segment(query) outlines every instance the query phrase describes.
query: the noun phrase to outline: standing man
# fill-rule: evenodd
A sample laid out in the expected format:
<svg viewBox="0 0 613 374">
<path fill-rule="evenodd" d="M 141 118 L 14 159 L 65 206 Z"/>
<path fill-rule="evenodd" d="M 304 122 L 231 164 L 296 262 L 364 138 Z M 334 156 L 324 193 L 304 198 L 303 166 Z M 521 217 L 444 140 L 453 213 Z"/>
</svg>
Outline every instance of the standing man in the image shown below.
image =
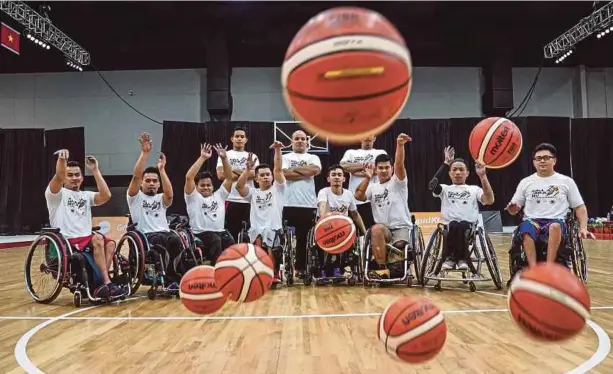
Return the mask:
<svg viewBox="0 0 613 374">
<path fill-rule="evenodd" d="M 102 285 L 96 288 L 94 292 L 94 297 L 107 298 L 111 296 L 118 296 L 125 291 L 111 282 L 108 272 L 112 264 L 116 246 L 115 242 L 99 233 L 92 233 L 92 206 L 103 205 L 111 199 L 111 193 L 99 169 L 97 160 L 92 156 L 86 156 L 86 167 L 93 173 L 97 186 L 98 192 L 80 190 L 84 178 L 79 164 L 75 161 L 68 161 L 70 151 L 63 149 L 54 153 L 59 156 L 56 163 L 56 171 L 45 192 L 51 227 L 58 228 L 63 237 L 67 239 L 71 246 L 80 251 L 91 245 L 95 262 L 102 275 Z"/>
<path fill-rule="evenodd" d="M 169 290 L 179 290 L 179 280 L 173 261 L 179 256 L 182 249 L 182 243 L 180 238 L 170 231 L 166 214 L 167 208 L 171 206 L 174 194 L 171 183 L 165 170 L 166 163 L 165 154 L 160 154 L 156 167 L 145 167 L 149 155 L 152 149 L 152 144 L 149 134 L 143 133 L 139 139 L 141 146 L 141 153 L 134 168 L 133 175 L 127 191 L 127 200 L 132 221 L 137 224 L 137 229 L 144 234 L 151 245 L 158 245 L 165 248 L 170 256 L 166 271 L 166 275 L 169 285 Z M 159 192 L 161 185 L 163 192 Z"/>
<path fill-rule="evenodd" d="M 537 264 L 537 257 L 535 245 L 536 240 L 547 244 L 547 262 L 555 263 L 560 245 L 567 235 L 565 221 L 569 208 L 573 209 L 580 226 L 580 235 L 582 239 L 595 237 L 587 231 L 588 212 L 575 181 L 571 178 L 554 171 L 557 155 L 557 150 L 552 144 L 542 143 L 535 148 L 532 154 L 533 164 L 537 172 L 521 180 L 514 195 L 506 209 L 511 215 L 516 215 L 523 206 L 524 216 L 519 228 L 519 232 L 523 240 L 523 246 L 529 267 Z"/>
<path fill-rule="evenodd" d="M 249 222 L 250 212 L 250 206 L 249 201 L 245 198 L 241 197 L 236 188 L 236 182 L 245 169 L 249 152 L 245 151 L 245 146 L 248 140 L 246 130 L 241 127 L 236 127 L 233 132 L 231 139 L 233 149 L 226 152 L 227 158 L 232 170 L 232 174 L 231 179 L 233 182 L 229 197 L 227 199 L 225 227 L 236 241 L 242 227 L 241 225 L 242 221 Z M 216 169 L 218 179 L 223 183 L 227 177 L 225 174 L 222 159 L 218 157 Z M 248 185 L 253 188 L 254 171 L 253 170 L 247 175 L 248 181 Z M 257 155 L 253 155 L 254 164 L 254 168 L 260 164 Z"/>
<path fill-rule="evenodd" d="M 288 221 L 288 225 L 295 227 L 296 243 L 296 269 L 300 275 L 305 271 L 307 239 L 308 233 L 313 224 L 317 206 L 317 197 L 315 187 L 314 177 L 321 172 L 321 163 L 318 156 L 307 153 L 307 136 L 304 131 L 298 130 L 292 134 L 292 152 L 283 155 L 283 173 L 287 182 L 287 189 L 285 193 L 285 206 L 283 210 L 283 219 Z"/>
<path fill-rule="evenodd" d="M 355 194 L 356 188 L 366 176 L 364 168 L 366 164 L 374 168 L 374 161 L 376 157 L 382 154 L 387 155 L 386 151 L 382 149 L 377 149 L 373 148 L 376 137 L 374 136 L 365 137 L 361 142 L 361 149 L 347 150 L 340 162 L 345 172 L 350 173 L 348 189 L 353 194 Z M 369 228 L 374 224 L 372 210 L 371 206 L 368 201 L 356 201 L 358 211 L 364 222 L 365 227 Z M 378 178 L 374 174 L 369 184 L 378 183 Z"/>
</svg>

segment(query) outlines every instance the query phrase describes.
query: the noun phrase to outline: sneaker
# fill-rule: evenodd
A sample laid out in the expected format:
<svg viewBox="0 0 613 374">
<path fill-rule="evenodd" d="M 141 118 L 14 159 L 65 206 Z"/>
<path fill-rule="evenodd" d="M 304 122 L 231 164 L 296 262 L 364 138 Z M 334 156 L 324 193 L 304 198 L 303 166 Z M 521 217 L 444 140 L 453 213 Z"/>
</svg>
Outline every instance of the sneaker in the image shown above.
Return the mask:
<svg viewBox="0 0 613 374">
<path fill-rule="evenodd" d="M 390 270 L 388 269 L 379 269 L 375 270 L 369 270 L 369 277 L 375 279 L 389 279 L 390 277 Z"/>
<path fill-rule="evenodd" d="M 320 278 L 326 278 L 327 276 L 326 271 L 324 270 L 322 270 L 320 276 Z"/>
<path fill-rule="evenodd" d="M 350 266 L 346 266 L 344 269 L 343 277 L 347 278 L 347 279 L 352 277 L 353 275 L 353 274 L 352 270 Z"/>
<path fill-rule="evenodd" d="M 168 286 L 167 290 L 170 291 L 179 291 L 179 284 L 177 282 L 173 282 Z"/>
<path fill-rule="evenodd" d="M 282 277 L 280 269 L 279 271 L 276 271 L 275 274 L 273 281 L 274 284 L 277 284 L 282 283 Z"/>
<path fill-rule="evenodd" d="M 453 260 L 448 260 L 444 262 L 441 268 L 441 270 L 451 270 L 455 268 L 456 264 Z"/>
<path fill-rule="evenodd" d="M 340 268 L 334 268 L 333 271 L 333 277 L 341 277 L 341 273 Z"/>
<path fill-rule="evenodd" d="M 105 299 L 109 297 L 110 291 L 108 285 L 103 285 L 101 286 L 100 286 L 94 290 L 94 297 L 97 298 Z"/>
<path fill-rule="evenodd" d="M 466 261 L 462 260 L 461 259 L 458 263 L 457 268 L 460 270 L 468 270 L 469 268 L 469 267 Z"/>
<path fill-rule="evenodd" d="M 116 297 L 126 295 L 127 291 L 123 286 L 117 285 L 113 283 L 111 283 L 107 285 L 107 286 L 109 290 L 109 296 L 112 297 Z"/>
</svg>

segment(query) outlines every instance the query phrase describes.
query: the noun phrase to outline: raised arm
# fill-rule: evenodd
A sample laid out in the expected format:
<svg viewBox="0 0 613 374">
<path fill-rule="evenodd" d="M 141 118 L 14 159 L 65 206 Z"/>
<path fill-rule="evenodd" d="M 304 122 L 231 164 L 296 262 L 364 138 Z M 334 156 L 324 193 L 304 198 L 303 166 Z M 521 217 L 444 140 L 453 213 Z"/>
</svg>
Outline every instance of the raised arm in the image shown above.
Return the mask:
<svg viewBox="0 0 613 374">
<path fill-rule="evenodd" d="M 406 178 L 405 155 L 405 150 L 404 145 L 412 140 L 407 134 L 401 133 L 397 139 L 397 145 L 395 154 L 394 169 L 394 174 L 396 175 L 397 179 L 402 181 Z"/>
<path fill-rule="evenodd" d="M 90 155 L 86 157 L 85 162 L 86 166 L 92 173 L 95 179 L 98 191 L 94 196 L 94 201 L 95 205 L 101 205 L 109 201 L 111 197 L 111 193 L 109 188 L 100 171 L 98 161 L 92 156 Z"/>
<path fill-rule="evenodd" d="M 273 174 L 275 181 L 279 184 L 285 184 L 286 180 L 282 167 L 282 152 L 283 144 L 278 141 L 274 141 L 270 148 L 275 150 L 273 162 Z"/>
<path fill-rule="evenodd" d="M 481 200 L 482 205 L 490 205 L 494 203 L 495 199 L 493 190 L 490 184 L 486 174 L 486 170 L 485 166 L 477 162 L 476 161 L 475 166 L 476 173 L 479 177 L 482 185 L 483 193 Z"/>
<path fill-rule="evenodd" d="M 434 176 L 429 183 L 428 188 L 434 195 L 438 196 L 442 192 L 442 188 L 439 182 L 445 175 L 449 171 L 449 167 L 451 164 L 455 156 L 455 151 L 453 147 L 447 146 L 444 150 L 444 162 L 437 171 Z"/>
<path fill-rule="evenodd" d="M 227 157 L 226 148 L 228 147 L 222 147 L 222 145 L 218 143 L 214 148 L 217 153 L 220 160 L 221 160 L 224 174 L 229 176 L 232 175 L 232 168 Z M 233 180 L 232 176 L 224 179 L 222 185 L 228 193 L 231 191 Z"/>
<path fill-rule="evenodd" d="M 196 185 L 195 182 L 195 177 L 202 166 L 212 155 L 211 145 L 205 143 L 201 145 L 201 149 L 200 156 L 188 170 L 185 177 L 184 192 L 186 194 L 191 195 L 195 189 Z"/>
<path fill-rule="evenodd" d="M 173 198 L 174 194 L 172 185 L 168 176 L 165 169 L 166 163 L 166 158 L 164 154 L 160 152 L 160 156 L 157 165 L 157 167 L 160 173 L 161 179 L 161 183 L 163 190 L 163 201 L 166 207 L 168 207 L 172 205 Z"/>
<path fill-rule="evenodd" d="M 55 194 L 59 193 L 63 185 L 63 182 L 66 175 L 66 171 L 67 163 L 69 156 L 69 151 L 66 149 L 60 149 L 53 154 L 58 156 L 56 163 L 56 170 L 54 175 L 49 183 L 49 188 L 51 193 L 55 195 Z"/>
<path fill-rule="evenodd" d="M 244 197 L 248 196 L 249 192 L 249 187 L 247 183 L 249 175 L 253 172 L 253 167 L 254 163 L 252 159 L 253 159 L 253 154 L 249 152 L 246 163 L 246 167 L 240 176 L 237 181 L 236 187 L 235 187 L 238 192 L 240 196 Z"/>
<path fill-rule="evenodd" d="M 128 195 L 132 197 L 133 196 L 137 195 L 140 189 L 140 185 L 142 180 L 143 172 L 146 166 L 147 160 L 152 148 L 152 143 L 150 137 L 148 133 L 142 133 L 139 140 L 141 147 L 141 152 L 139 157 L 133 170 L 133 175 L 128 188 Z"/>
</svg>

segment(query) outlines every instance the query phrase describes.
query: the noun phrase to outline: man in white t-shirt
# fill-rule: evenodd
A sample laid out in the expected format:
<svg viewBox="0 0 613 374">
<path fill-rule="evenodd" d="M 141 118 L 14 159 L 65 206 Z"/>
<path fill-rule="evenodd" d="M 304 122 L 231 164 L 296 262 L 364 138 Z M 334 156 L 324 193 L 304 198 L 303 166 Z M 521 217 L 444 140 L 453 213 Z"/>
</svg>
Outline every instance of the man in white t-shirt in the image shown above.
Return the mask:
<svg viewBox="0 0 613 374">
<path fill-rule="evenodd" d="M 330 186 L 320 190 L 317 197 L 318 213 L 318 217 L 323 217 L 329 213 L 339 213 L 345 216 L 351 216 L 359 232 L 364 235 L 366 231 L 364 223 L 356 205 L 356 201 L 353 193 L 343 187 L 345 180 L 344 171 L 340 164 L 335 164 L 328 167 L 328 173 L 327 180 Z M 348 278 L 352 275 L 351 268 L 347 265 L 344 276 Z M 340 268 L 333 267 L 333 276 L 340 276 Z M 324 266 L 323 259 L 323 252 L 320 248 L 320 265 Z M 352 248 L 346 252 L 352 251 Z"/>
<path fill-rule="evenodd" d="M 533 164 L 537 172 L 523 179 L 519 184 L 514 195 L 506 209 L 511 214 L 515 216 L 523 206 L 524 212 L 523 220 L 519 227 L 519 233 L 523 239 L 523 246 L 529 267 L 535 265 L 537 261 L 535 242 L 547 243 L 547 262 L 555 262 L 560 244 L 567 236 L 565 221 L 568 210 L 572 208 L 579 222 L 581 238 L 594 238 L 593 234 L 587 232 L 588 212 L 577 186 L 573 179 L 553 171 L 556 163 L 557 151 L 553 145 L 546 143 L 542 143 L 535 148 L 532 154 Z"/>
<path fill-rule="evenodd" d="M 370 184 L 373 174 L 373 168 L 368 165 L 364 168 L 365 177 L 356 189 L 355 198 L 362 201 L 370 200 L 375 224 L 371 227 L 371 245 L 374 258 L 377 264 L 377 268 L 370 271 L 369 276 L 374 278 L 389 279 L 390 271 L 387 266 L 387 250 L 386 243 L 390 243 L 399 249 L 404 249 L 404 246 L 410 242 L 412 224 L 408 204 L 408 187 L 405 163 L 405 144 L 412 140 L 407 134 L 400 134 L 397 139 L 397 143 L 393 167 L 390 158 L 387 154 L 381 154 L 375 158 L 374 167 L 379 182 Z"/>
<path fill-rule="evenodd" d="M 116 246 L 115 242 L 99 233 L 92 233 L 92 206 L 103 205 L 111 199 L 111 193 L 99 169 L 97 160 L 92 156 L 86 157 L 86 166 L 92 173 L 96 181 L 98 192 L 80 190 L 84 177 L 79 164 L 74 161 L 68 161 L 70 151 L 63 149 L 54 153 L 59 156 L 56 163 L 56 171 L 45 192 L 45 196 L 49 213 L 49 218 L 51 227 L 60 229 L 62 235 L 75 250 L 83 250 L 88 247 L 92 248 L 94 260 L 101 274 L 101 285 L 94 290 L 94 296 L 104 298 L 111 296 L 118 296 L 126 291 L 111 282 L 108 271 L 112 264 Z"/>
<path fill-rule="evenodd" d="M 135 165 L 132 178 L 127 191 L 127 200 L 132 221 L 137 224 L 136 228 L 146 236 L 150 246 L 157 245 L 163 247 L 168 251 L 170 258 L 166 271 L 166 275 L 170 290 L 178 290 L 179 277 L 174 266 L 174 260 L 179 256 L 182 249 L 182 243 L 180 238 L 170 231 L 166 214 L 167 208 L 171 206 L 174 194 L 171 183 L 165 170 L 166 162 L 165 154 L 161 154 L 157 162 L 157 167 L 145 167 L 149 155 L 152 149 L 152 144 L 149 134 L 143 132 L 139 139 L 141 146 L 141 153 Z M 159 193 L 160 185 L 164 193 Z"/>
<path fill-rule="evenodd" d="M 460 270 L 468 270 L 469 248 L 465 245 L 465 234 L 479 218 L 479 204 L 490 205 L 494 203 L 494 194 L 486 174 L 486 168 L 482 165 L 476 162 L 475 169 L 483 187 L 472 185 L 466 185 L 466 180 L 469 175 L 469 165 L 465 160 L 455 157 L 455 150 L 448 146 L 444 152 L 444 162 L 430 182 L 429 187 L 435 197 L 441 198 L 441 213 L 442 223 L 448 226 L 448 233 L 443 251 L 442 257 L 446 259 L 441 268 L 443 270 L 451 270 L 456 268 Z M 444 177 L 446 171 L 452 181 L 452 185 L 439 184 L 439 180 Z"/>
<path fill-rule="evenodd" d="M 228 160 L 226 149 L 219 144 L 213 147 L 206 143 L 201 146 L 201 152 L 200 156 L 187 172 L 184 189 L 185 202 L 191 229 L 196 237 L 200 239 L 207 250 L 211 265 L 215 266 L 216 260 L 223 250 L 234 244 L 234 239 L 224 227 L 226 209 L 225 204 L 232 188 L 232 168 Z M 216 151 L 224 169 L 224 175 L 228 176 L 223 182 L 221 187 L 215 191 L 211 173 L 207 171 L 199 172 L 200 168 L 212 156 L 212 147 Z"/>
<path fill-rule="evenodd" d="M 241 197 L 235 188 L 236 182 L 246 167 L 247 158 L 249 153 L 245 149 L 248 139 L 246 129 L 241 127 L 236 127 L 233 131 L 231 139 L 233 149 L 226 152 L 228 160 L 232 168 L 232 179 L 234 183 L 227 201 L 226 210 L 226 218 L 225 227 L 237 241 L 238 235 L 242 227 L 242 221 L 249 221 L 249 212 L 250 206 L 249 201 Z M 225 174 L 221 159 L 218 157 L 216 169 L 218 179 L 223 182 L 228 176 Z M 248 176 L 248 183 L 251 188 L 253 185 L 254 174 L 253 169 Z M 257 155 L 253 155 L 254 167 L 259 166 L 259 161 Z"/>
<path fill-rule="evenodd" d="M 285 206 L 283 210 L 283 219 L 287 221 L 289 226 L 295 227 L 296 247 L 296 254 L 295 265 L 300 278 L 305 269 L 307 241 L 308 234 L 316 214 L 316 194 L 314 177 L 321 172 L 321 162 L 317 155 L 307 153 L 308 138 L 304 131 L 299 130 L 292 133 L 292 152 L 283 155 L 283 172 L 288 185 L 285 195 Z"/>
<path fill-rule="evenodd" d="M 364 167 L 368 165 L 374 166 L 374 160 L 381 154 L 387 154 L 385 150 L 373 148 L 376 136 L 368 136 L 361 141 L 361 148 L 357 149 L 347 150 L 341 160 L 340 164 L 346 172 L 350 173 L 349 183 L 348 188 L 353 194 L 358 186 L 365 176 Z M 371 206 L 368 201 L 356 201 L 357 207 L 366 227 L 371 227 L 374 223 Z M 375 174 L 369 183 L 377 183 L 377 178 Z"/>
<path fill-rule="evenodd" d="M 280 245 L 279 240 L 282 228 L 282 217 L 284 202 L 284 195 L 287 189 L 286 182 L 282 169 L 282 157 L 281 153 L 282 143 L 275 141 L 271 146 L 275 151 L 272 172 L 268 164 L 261 164 L 255 167 L 255 179 L 260 188 L 254 188 L 247 183 L 248 179 L 254 168 L 253 154 L 248 155 L 246 167 L 237 182 L 236 187 L 239 194 L 250 202 L 250 226 L 248 234 L 250 242 L 268 250 L 275 263 L 275 283 L 279 283 L 281 279 L 280 269 L 281 255 L 277 249 Z"/>
</svg>

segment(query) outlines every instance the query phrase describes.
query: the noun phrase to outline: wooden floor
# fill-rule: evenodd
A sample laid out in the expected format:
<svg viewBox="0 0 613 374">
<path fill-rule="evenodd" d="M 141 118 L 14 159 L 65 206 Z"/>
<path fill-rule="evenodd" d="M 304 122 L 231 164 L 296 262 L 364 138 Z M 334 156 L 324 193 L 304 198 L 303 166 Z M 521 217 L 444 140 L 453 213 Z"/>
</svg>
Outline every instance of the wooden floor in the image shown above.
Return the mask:
<svg viewBox="0 0 613 374">
<path fill-rule="evenodd" d="M 239 306 L 230 302 L 218 313 L 208 318 L 195 315 L 184 308 L 179 300 L 147 300 L 145 290 L 139 291 L 134 299 L 116 305 L 74 309 L 71 294 L 66 290 L 51 306 L 33 303 L 24 288 L 23 271 L 26 249 L 0 250 L 0 373 L 44 372 L 49 373 L 226 373 L 230 374 L 285 373 L 375 373 L 380 374 L 409 373 L 613 373 L 613 358 L 610 354 L 610 335 L 613 331 L 613 242 L 587 242 L 590 269 L 589 289 L 592 299 L 592 329 L 588 327 L 576 338 L 562 344 L 540 344 L 526 338 L 515 326 L 506 310 L 504 291 L 496 291 L 492 283 L 479 283 L 477 292 L 471 294 L 461 282 L 445 285 L 456 289 L 395 288 L 328 286 L 319 288 L 298 286 L 268 292 L 260 301 Z M 425 364 L 415 366 L 397 362 L 389 357 L 376 337 L 376 325 L 379 314 L 390 301 L 404 294 L 428 296 L 445 312 L 448 334 L 446 345 L 436 358 Z M 510 236 L 492 235 L 504 273 L 508 277 L 506 250 Z M 577 368 L 595 363 L 601 362 L 591 370 Z"/>
</svg>

